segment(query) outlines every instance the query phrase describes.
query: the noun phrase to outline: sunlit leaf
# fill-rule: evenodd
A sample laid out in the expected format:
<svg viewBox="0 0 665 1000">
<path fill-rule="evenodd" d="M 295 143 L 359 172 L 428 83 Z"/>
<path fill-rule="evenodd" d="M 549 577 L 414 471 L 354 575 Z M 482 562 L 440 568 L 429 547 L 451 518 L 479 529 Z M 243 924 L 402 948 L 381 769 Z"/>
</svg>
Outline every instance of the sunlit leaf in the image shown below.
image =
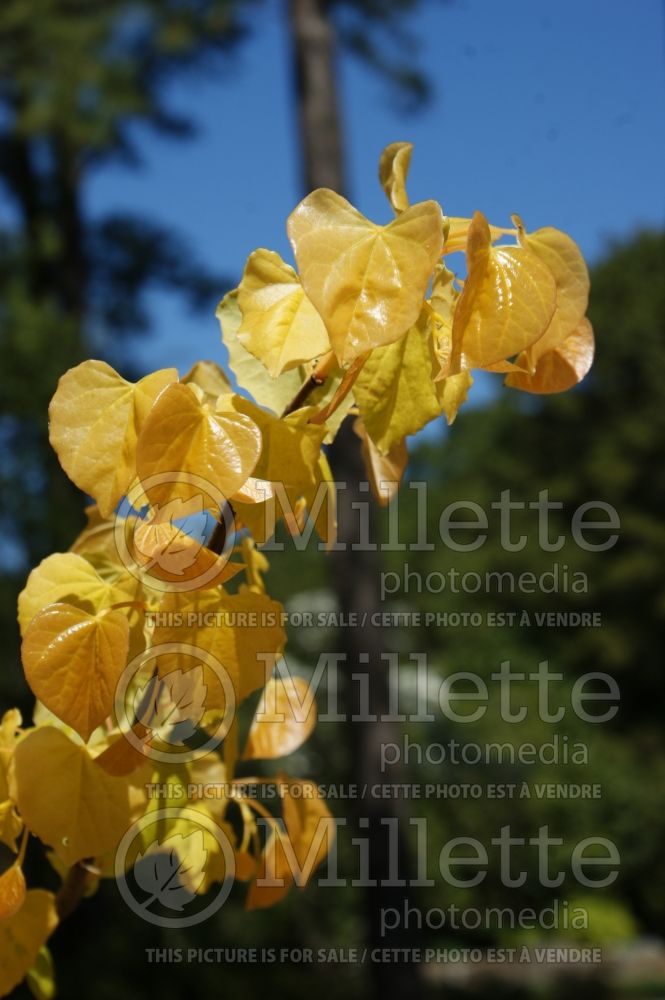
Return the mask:
<svg viewBox="0 0 665 1000">
<path fill-rule="evenodd" d="M 543 334 L 527 351 L 527 357 L 530 367 L 535 367 L 539 358 L 559 345 L 576 329 L 584 317 L 587 309 L 590 283 L 587 266 L 577 245 L 568 235 L 559 230 L 550 227 L 542 228 L 527 234 L 519 216 L 512 216 L 517 228 L 520 245 L 526 247 L 538 256 L 550 270 L 556 282 L 556 309 L 548 327 Z"/>
<path fill-rule="evenodd" d="M 277 660 L 283 651 L 286 639 L 282 623 L 282 606 L 265 595 L 245 589 L 235 595 L 217 594 L 213 591 L 179 595 L 167 595 L 162 610 L 175 613 L 168 616 L 166 625 L 158 624 L 154 632 L 154 644 L 169 643 L 186 644 L 213 655 L 232 685 L 236 701 L 241 702 L 253 691 L 264 686 Z M 161 655 L 158 660 L 159 677 L 164 678 L 174 670 L 189 671 L 202 665 L 207 688 L 206 709 L 226 707 L 226 697 L 223 684 L 205 659 L 175 653 Z"/>
<path fill-rule="evenodd" d="M 506 379 L 506 386 L 537 394 L 546 394 L 566 391 L 580 382 L 591 368 L 594 354 L 594 338 L 592 326 L 585 317 L 575 330 L 555 349 L 544 354 L 539 358 L 534 373 L 518 372 L 510 374 Z"/>
<path fill-rule="evenodd" d="M 184 384 L 194 384 L 203 390 L 207 402 L 214 404 L 219 396 L 233 391 L 232 385 L 226 375 L 216 362 L 210 361 L 197 361 L 190 370 L 181 380 Z"/>
<path fill-rule="evenodd" d="M 466 400 L 473 381 L 471 374 L 467 369 L 456 374 L 450 375 L 441 382 L 436 384 L 437 392 L 440 399 L 442 408 L 449 425 L 453 423 L 461 406 Z"/>
<path fill-rule="evenodd" d="M 399 340 L 418 319 L 429 279 L 442 249 L 442 217 L 439 205 L 431 200 L 414 205 L 385 227 L 372 223 L 341 196 L 327 189 L 318 189 L 303 200 L 288 219 L 288 229 L 304 289 L 325 322 L 339 364 L 345 365 L 371 349 Z"/>
<path fill-rule="evenodd" d="M 135 454 L 138 435 L 155 400 L 161 391 L 178 378 L 176 369 L 166 369 L 150 374 L 135 384 L 128 382 L 103 361 L 86 361 L 66 373 L 61 378 L 49 408 L 49 432 L 50 440 L 66 473 L 76 485 L 95 499 L 102 515 L 108 518 L 135 477 Z"/>
<path fill-rule="evenodd" d="M 372 351 L 357 377 L 354 388 L 355 398 L 366 429 L 381 454 L 386 454 L 408 435 L 416 433 L 430 421 L 441 414 L 442 409 L 433 381 L 433 361 L 430 337 L 431 322 L 425 310 L 419 320 L 399 342 Z"/>
<path fill-rule="evenodd" d="M 12 795 L 28 828 L 46 844 L 52 847 L 65 864 L 70 866 L 85 858 L 95 857 L 115 848 L 130 824 L 130 813 L 128 787 L 125 778 L 111 777 L 96 765 L 85 746 L 76 745 L 65 734 L 50 726 L 45 726 L 28 733 L 15 749 Z"/>
<path fill-rule="evenodd" d="M 128 600 L 128 594 L 115 583 L 102 578 L 88 560 L 76 553 L 56 553 L 43 560 L 30 574 L 18 601 L 18 619 L 23 635 L 34 616 L 48 605 L 58 602 L 68 603 L 94 613 L 106 609 L 113 604 Z"/>
<path fill-rule="evenodd" d="M 87 741 L 93 732 L 111 713 L 117 683 L 126 663 L 129 644 L 129 626 L 126 616 L 119 611 L 101 611 L 94 615 L 66 603 L 57 603 L 47 607 L 33 618 L 24 635 L 22 646 L 22 657 L 25 674 L 32 691 L 43 704 Z"/>
<path fill-rule="evenodd" d="M 282 373 L 278 378 L 272 378 L 262 363 L 255 358 L 241 343 L 237 336 L 243 318 L 238 303 L 238 291 L 232 291 L 226 295 L 217 307 L 216 315 L 220 323 L 223 342 L 228 350 L 230 367 L 237 380 L 239 386 L 251 395 L 260 406 L 266 407 L 276 414 L 282 413 L 297 393 L 303 380 L 297 369 Z"/>
<path fill-rule="evenodd" d="M 220 397 L 215 406 L 200 401 L 190 385 L 175 383 L 163 391 L 145 423 L 137 445 L 137 471 L 144 485 L 149 478 L 163 473 L 165 481 L 151 486 L 147 489 L 152 504 L 163 504 L 175 499 L 188 500 L 201 493 L 201 486 L 190 480 L 191 476 L 199 477 L 228 497 L 237 491 L 252 473 L 261 450 L 261 435 L 257 426 L 247 417 L 234 411 L 231 402 L 234 397 Z"/>
<path fill-rule="evenodd" d="M 242 314 L 242 323 L 238 335 L 239 342 L 265 366 L 271 376 L 275 378 L 284 372 L 329 351 L 330 347 L 327 332 L 323 321 L 306 295 L 294 270 L 284 262 L 278 254 L 264 249 L 253 251 L 248 259 L 238 291 L 238 301 Z"/>
<path fill-rule="evenodd" d="M 468 276 L 456 307 L 453 326 L 453 357 L 451 369 L 453 374 L 461 368 L 480 368 L 508 358 L 526 349 L 541 336 L 551 321 L 556 303 L 556 285 L 550 270 L 537 255 L 525 247 L 506 246 L 492 247 L 489 227 L 484 216 L 477 211 L 470 227 L 467 246 L 467 260 Z"/>
</svg>

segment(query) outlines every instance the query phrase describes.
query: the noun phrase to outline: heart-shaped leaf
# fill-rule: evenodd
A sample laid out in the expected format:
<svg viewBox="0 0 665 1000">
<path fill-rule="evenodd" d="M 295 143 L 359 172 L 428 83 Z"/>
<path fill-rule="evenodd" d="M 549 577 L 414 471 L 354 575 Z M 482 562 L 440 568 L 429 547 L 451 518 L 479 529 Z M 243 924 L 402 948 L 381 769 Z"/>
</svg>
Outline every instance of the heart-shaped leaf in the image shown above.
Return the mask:
<svg viewBox="0 0 665 1000">
<path fill-rule="evenodd" d="M 50 440 L 66 473 L 78 487 L 95 499 L 104 518 L 110 515 L 135 477 L 135 452 L 138 435 L 152 405 L 159 394 L 166 386 L 177 381 L 178 374 L 175 369 L 166 369 L 150 374 L 135 384 L 126 381 L 104 362 L 93 360 L 84 362 L 63 375 L 49 407 L 49 432 Z"/>
<path fill-rule="evenodd" d="M 294 249 L 303 287 L 326 325 L 336 358 L 344 366 L 371 349 L 399 340 L 419 318 L 429 280 L 442 250 L 443 224 L 440 206 L 434 201 L 423 202 L 410 207 L 386 227 L 379 226 L 367 219 L 341 196 L 327 189 L 318 189 L 298 204 L 288 221 L 288 234 Z"/>
<path fill-rule="evenodd" d="M 284 262 L 278 254 L 264 249 L 253 251 L 248 259 L 238 291 L 238 301 L 242 314 L 242 323 L 238 335 L 241 344 L 265 366 L 271 376 L 275 377 L 330 350 L 328 335 L 323 321 L 306 295 L 294 270 Z"/>
<path fill-rule="evenodd" d="M 111 713 L 118 680 L 126 664 L 129 645 L 129 622 L 121 611 L 103 611 L 92 614 L 66 603 L 57 603 L 47 607 L 33 618 L 25 633 L 22 646 L 22 659 L 27 680 L 34 694 L 46 707 L 87 741 L 93 732 Z"/>
</svg>

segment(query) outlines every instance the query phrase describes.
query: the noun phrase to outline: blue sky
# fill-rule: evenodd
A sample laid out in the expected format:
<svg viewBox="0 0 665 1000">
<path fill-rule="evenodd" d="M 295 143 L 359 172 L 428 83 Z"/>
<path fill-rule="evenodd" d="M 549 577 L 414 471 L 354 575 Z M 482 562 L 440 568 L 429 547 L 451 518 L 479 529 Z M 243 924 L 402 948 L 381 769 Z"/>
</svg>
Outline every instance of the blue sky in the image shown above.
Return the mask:
<svg viewBox="0 0 665 1000">
<path fill-rule="evenodd" d="M 389 88 L 350 55 L 341 59 L 342 106 L 346 132 L 351 197 L 365 215 L 388 222 L 390 211 L 376 180 L 377 159 L 384 144 L 400 139 L 416 143 L 409 186 L 412 200 L 436 197 L 450 215 L 468 215 L 480 207 L 494 223 L 506 225 L 512 212 L 520 212 L 528 229 L 551 223 L 572 233 L 591 262 L 603 253 L 610 239 L 627 235 L 639 225 L 662 226 L 665 203 L 665 30 L 661 0 L 559 0 L 556 4 L 526 0 L 428 0 L 408 27 L 421 42 L 419 62 L 433 83 L 433 100 L 423 112 L 406 116 L 391 105 Z M 90 181 L 86 193 L 88 211 L 95 214 L 116 208 L 137 210 L 174 225 L 205 264 L 238 279 L 247 254 L 258 245 L 275 249 L 291 259 L 283 223 L 301 196 L 296 123 L 292 100 L 288 37 L 282 0 L 265 0 L 257 5 L 249 37 L 217 80 L 189 80 L 172 88 L 172 105 L 195 118 L 200 130 L 194 142 L 173 143 L 146 133 L 140 138 L 145 162 L 142 170 L 109 167 Z M 174 364 L 184 372 L 197 357 L 223 358 L 215 318 L 193 317 L 171 295 L 153 295 L 155 333 L 136 343 L 136 357 L 147 369 Z"/>
</svg>

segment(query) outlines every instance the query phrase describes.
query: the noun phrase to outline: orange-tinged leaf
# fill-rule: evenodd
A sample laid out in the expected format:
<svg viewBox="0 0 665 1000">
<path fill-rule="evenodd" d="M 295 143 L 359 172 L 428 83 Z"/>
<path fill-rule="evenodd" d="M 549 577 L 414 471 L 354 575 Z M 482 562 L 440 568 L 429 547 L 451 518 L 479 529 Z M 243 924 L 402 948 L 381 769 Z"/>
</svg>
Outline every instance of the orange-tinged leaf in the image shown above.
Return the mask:
<svg viewBox="0 0 665 1000">
<path fill-rule="evenodd" d="M 215 406 L 201 401 L 190 386 L 177 382 L 163 391 L 145 422 L 137 447 L 137 466 L 139 478 L 145 486 L 150 477 L 164 475 L 164 481 L 149 486 L 146 491 L 153 504 L 163 504 L 175 499 L 188 500 L 201 494 L 201 487 L 190 477 L 198 477 L 228 497 L 235 493 L 252 473 L 261 450 L 261 432 L 252 419 L 232 409 L 232 397 L 220 397 Z"/>
<path fill-rule="evenodd" d="M 96 764 L 85 746 L 76 745 L 68 736 L 50 725 L 29 732 L 16 748 L 11 778 L 12 794 L 27 828 L 54 850 L 68 867 L 85 858 L 96 857 L 116 848 L 131 822 L 128 781 L 124 778 L 109 776 Z"/>
<path fill-rule="evenodd" d="M 27 680 L 34 694 L 45 706 L 87 741 L 95 730 L 111 714 L 117 682 L 125 666 L 129 647 L 129 622 L 121 611 L 102 611 L 94 615 L 66 603 L 57 603 L 47 607 L 33 618 L 25 633 L 22 646 L 22 659 Z"/>
<path fill-rule="evenodd" d="M 307 681 L 299 677 L 271 677 L 264 689 L 249 731 L 243 759 L 273 759 L 291 754 L 308 739 L 316 725 L 316 709 L 314 703 L 305 717 L 302 706 L 306 701 L 309 689 Z"/>
<path fill-rule="evenodd" d="M 314 782 L 297 779 L 289 779 L 279 774 L 278 780 L 283 803 L 284 830 L 275 825 L 268 839 L 246 899 L 246 909 L 264 908 L 275 904 L 287 894 L 291 885 L 305 886 L 318 866 L 322 863 L 331 847 L 334 839 L 334 825 L 329 811 Z M 273 884 L 261 885 L 262 880 Z"/>
<path fill-rule="evenodd" d="M 196 587 L 213 587 L 230 579 L 243 569 L 242 565 L 229 562 L 226 555 L 220 556 L 205 547 L 199 539 L 187 533 L 186 528 L 175 522 L 188 516 L 181 501 L 177 498 L 161 507 L 157 506 L 144 518 L 137 520 L 131 538 L 130 551 L 137 564 L 152 577 L 184 588 L 189 583 L 196 583 Z M 202 505 L 203 499 L 200 495 L 197 499 Z"/>
<path fill-rule="evenodd" d="M 94 759 L 95 763 L 108 774 L 114 776 L 124 776 L 132 773 L 145 763 L 148 753 L 149 739 L 151 734 L 145 725 L 138 722 L 131 728 L 136 741 L 130 742 L 123 733 L 118 736 Z M 139 744 L 144 752 L 140 752 L 136 744 Z"/>
<path fill-rule="evenodd" d="M 12 917 L 24 903 L 26 895 L 26 884 L 22 869 L 19 864 L 15 863 L 0 876 L 0 921 Z"/>
<path fill-rule="evenodd" d="M 580 382 L 591 368 L 594 354 L 594 338 L 592 326 L 585 317 L 575 331 L 571 334 L 555 349 L 539 357 L 534 373 L 530 375 L 527 371 L 511 373 L 505 380 L 506 386 L 537 394 L 547 394 L 566 391 Z"/>
<path fill-rule="evenodd" d="M 151 407 L 161 391 L 178 378 L 176 369 L 166 369 L 150 374 L 135 384 L 126 381 L 104 362 L 94 360 L 84 362 L 63 375 L 49 407 L 49 432 L 50 440 L 66 473 L 78 487 L 95 499 L 102 515 L 108 518 L 135 477 L 135 452 L 138 435 Z"/>
<path fill-rule="evenodd" d="M 35 963 L 40 950 L 57 925 L 58 921 L 54 894 L 37 888 L 27 891 L 24 903 L 13 917 L 0 922 L 0 996 L 6 996 L 18 985 Z"/>
<path fill-rule="evenodd" d="M 303 287 L 326 325 L 336 358 L 344 366 L 373 348 L 398 341 L 417 320 L 421 311 L 428 282 L 442 250 L 442 216 L 440 206 L 434 201 L 423 202 L 410 207 L 384 228 L 367 219 L 341 196 L 327 189 L 318 189 L 298 204 L 288 221 L 288 233 L 295 252 Z"/>
<path fill-rule="evenodd" d="M 409 206 L 409 201 L 406 189 L 406 182 L 413 149 L 413 144 L 406 142 L 398 142 L 388 145 L 382 152 L 379 165 L 379 176 L 380 182 L 396 214 L 405 211 Z"/>
<path fill-rule="evenodd" d="M 534 252 L 548 267 L 556 281 L 556 310 L 544 334 L 527 350 L 527 358 L 533 370 L 541 356 L 554 349 L 577 328 L 585 315 L 588 303 L 590 282 L 587 266 L 577 245 L 566 233 L 550 227 L 542 228 L 527 235 L 519 216 L 513 216 L 513 220 L 517 226 L 520 245 Z"/>
<path fill-rule="evenodd" d="M 353 429 L 361 441 L 361 449 L 366 472 L 374 497 L 381 506 L 387 506 L 392 498 L 396 494 L 408 463 L 408 452 L 405 440 L 396 442 L 385 455 L 381 453 L 367 433 L 362 418 L 357 418 L 353 425 Z"/>
<path fill-rule="evenodd" d="M 509 358 L 530 346 L 543 334 L 550 322 L 556 305 L 556 285 L 550 270 L 536 254 L 524 247 L 508 246 L 492 247 L 490 229 L 484 216 L 477 211 L 469 230 L 467 249 L 468 276 L 456 307 L 453 325 L 453 354 L 450 372 L 455 373 L 462 368 L 481 368 Z"/>
<path fill-rule="evenodd" d="M 304 291 L 296 273 L 278 254 L 264 249 L 253 251 L 248 259 L 238 291 L 238 301 L 242 314 L 242 323 L 238 333 L 239 342 L 265 366 L 271 376 L 277 378 L 280 374 L 331 350 L 324 323 Z"/>
</svg>

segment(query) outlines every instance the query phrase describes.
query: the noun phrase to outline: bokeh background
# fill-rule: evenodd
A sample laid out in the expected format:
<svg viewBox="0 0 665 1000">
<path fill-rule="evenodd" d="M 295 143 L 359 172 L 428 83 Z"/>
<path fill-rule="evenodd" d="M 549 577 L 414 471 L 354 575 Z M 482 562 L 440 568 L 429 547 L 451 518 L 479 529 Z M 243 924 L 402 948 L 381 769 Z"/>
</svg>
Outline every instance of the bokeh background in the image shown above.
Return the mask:
<svg viewBox="0 0 665 1000">
<path fill-rule="evenodd" d="M 398 594 L 389 607 L 410 610 L 590 610 L 602 613 L 601 629 L 395 629 L 384 638 L 389 649 L 427 652 L 434 670 L 472 669 L 488 675 L 509 657 L 517 669 L 534 669 L 543 657 L 565 673 L 560 697 L 584 671 L 608 670 L 621 686 L 621 710 L 612 724 L 589 730 L 567 715 L 558 733 L 590 744 L 590 766 L 521 770 L 412 765 L 405 775 L 411 781 L 593 780 L 603 786 L 600 800 L 432 803 L 417 810 L 430 824 L 432 848 L 455 836 L 505 824 L 532 834 L 546 822 L 576 840 L 596 832 L 615 840 L 622 854 L 621 877 L 609 890 L 586 899 L 592 926 L 580 935 L 551 931 L 546 941 L 602 944 L 609 959 L 579 986 L 580 969 L 503 970 L 437 967 L 411 970 L 407 988 L 415 996 L 558 996 L 577 988 L 592 996 L 665 996 L 665 752 L 662 661 L 665 474 L 663 466 L 665 349 L 664 10 L 659 0 L 542 3 L 477 0 L 107 0 L 5 0 L 0 11 L 0 622 L 3 640 L 0 701 L 31 713 L 31 701 L 20 671 L 15 603 L 29 567 L 52 551 L 65 551 L 82 524 L 82 499 L 66 481 L 48 447 L 45 412 L 60 373 L 87 356 L 103 356 L 130 377 L 173 364 L 183 373 L 200 357 L 225 362 L 214 312 L 215 303 L 238 282 L 246 255 L 260 245 L 290 256 L 283 223 L 305 190 L 308 171 L 298 110 L 303 97 L 295 28 L 313 17 L 329 31 L 346 192 L 368 217 L 387 222 L 390 211 L 375 177 L 380 150 L 397 139 L 416 143 L 409 189 L 413 200 L 436 197 L 450 215 L 469 215 L 478 207 L 498 226 L 519 211 L 529 229 L 554 224 L 574 236 L 592 267 L 591 319 L 597 334 L 597 361 L 584 385 L 562 398 L 523 399 L 489 378 L 479 381 L 451 432 L 433 425 L 414 442 L 409 476 L 429 480 L 432 535 L 438 509 L 461 497 L 487 505 L 505 489 L 528 501 L 545 488 L 566 506 L 555 519 L 567 533 L 572 511 L 585 500 L 602 499 L 617 507 L 622 523 L 620 543 L 608 553 L 590 555 L 569 544 L 556 559 L 590 578 L 588 595 Z M 148 965 L 148 947 L 354 946 L 371 936 L 371 913 L 360 889 L 295 891 L 276 910 L 246 914 L 241 886 L 214 920 L 185 934 L 156 930 L 127 912 L 113 885 L 106 885 L 58 930 L 52 942 L 61 996 L 99 998 L 272 993 L 277 996 L 368 997 L 390 994 L 391 971 L 352 966 Z M 288 552 L 272 557 L 271 592 L 295 610 L 337 606 L 324 555 Z M 448 569 L 544 572 L 553 559 L 530 544 L 524 553 L 504 553 L 495 534 L 483 548 L 465 556 L 445 550 L 408 553 L 409 568 L 423 575 Z M 359 767 L 342 728 L 321 725 L 290 770 L 325 782 L 350 780 Z M 480 887 L 455 894 L 441 884 L 418 892 L 419 907 L 507 905 L 495 872 Z M 425 945 L 535 943 L 534 934 L 412 929 L 400 940 Z M 551 729 L 532 722 L 516 738 L 491 711 L 474 731 L 473 740 L 551 740 Z M 293 630 L 289 662 L 306 675 L 332 636 Z M 580 887 L 535 891 L 511 889 L 510 906 L 544 906 L 558 896 L 574 902 Z M 412 740 L 445 743 L 457 734 L 441 721 L 425 732 L 409 729 Z M 417 536 L 414 494 L 400 504 L 401 534 Z M 384 568 L 403 573 L 404 555 L 386 554 Z"/>
</svg>

